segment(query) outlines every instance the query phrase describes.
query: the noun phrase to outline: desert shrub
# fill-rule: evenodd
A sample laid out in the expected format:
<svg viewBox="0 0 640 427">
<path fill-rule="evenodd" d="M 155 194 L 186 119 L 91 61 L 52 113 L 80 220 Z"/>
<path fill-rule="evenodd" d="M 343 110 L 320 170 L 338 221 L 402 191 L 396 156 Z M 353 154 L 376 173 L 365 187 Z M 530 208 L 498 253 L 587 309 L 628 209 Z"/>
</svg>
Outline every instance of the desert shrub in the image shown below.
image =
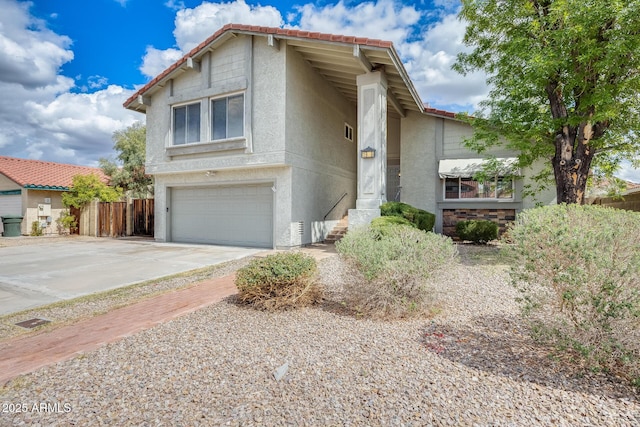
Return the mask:
<svg viewBox="0 0 640 427">
<path fill-rule="evenodd" d="M 456 233 L 462 240 L 485 244 L 490 241 L 497 239 L 498 235 L 498 225 L 492 221 L 486 220 L 464 220 L 456 223 Z"/>
<path fill-rule="evenodd" d="M 432 231 L 435 223 L 435 215 L 431 213 L 404 203 L 398 202 L 386 202 L 380 206 L 382 216 L 392 216 L 405 218 L 412 223 L 418 228 L 425 231 Z"/>
<path fill-rule="evenodd" d="M 321 301 L 323 293 L 321 287 L 316 283 L 317 267 L 315 258 L 299 252 L 283 252 L 264 257 L 253 259 L 247 266 L 237 270 L 235 283 L 239 291 L 238 300 L 242 303 L 250 305 L 256 308 L 270 311 L 308 306 Z"/>
<path fill-rule="evenodd" d="M 373 219 L 370 225 L 371 228 L 383 234 L 387 232 L 386 231 L 390 226 L 401 225 L 405 225 L 411 227 L 416 227 L 416 225 L 411 222 L 403 217 L 395 216 L 383 216 Z"/>
<path fill-rule="evenodd" d="M 457 258 L 457 249 L 449 238 L 433 233 L 428 233 L 406 225 L 388 225 L 383 233 L 372 227 L 363 227 L 349 231 L 342 240 L 335 244 L 337 249 L 346 265 L 347 279 L 344 284 L 344 299 L 348 307 L 365 316 L 376 318 L 399 318 L 430 313 L 434 302 L 429 280 L 437 278 L 439 272 Z"/>
<path fill-rule="evenodd" d="M 43 234 L 43 230 L 41 225 L 39 221 L 33 221 L 32 223 L 30 236 L 42 236 Z"/>
<path fill-rule="evenodd" d="M 72 228 L 77 227 L 77 220 L 75 216 L 70 214 L 69 210 L 65 210 L 60 213 L 59 217 L 56 221 L 58 232 L 60 234 L 68 234 Z"/>
<path fill-rule="evenodd" d="M 522 294 L 521 304 L 538 337 L 554 344 L 559 351 L 567 351 L 591 368 L 614 372 L 640 384 L 640 236 L 637 232 L 640 227 L 640 213 L 596 206 L 556 205 L 521 212 L 510 230 L 512 263 L 511 278 Z"/>
</svg>

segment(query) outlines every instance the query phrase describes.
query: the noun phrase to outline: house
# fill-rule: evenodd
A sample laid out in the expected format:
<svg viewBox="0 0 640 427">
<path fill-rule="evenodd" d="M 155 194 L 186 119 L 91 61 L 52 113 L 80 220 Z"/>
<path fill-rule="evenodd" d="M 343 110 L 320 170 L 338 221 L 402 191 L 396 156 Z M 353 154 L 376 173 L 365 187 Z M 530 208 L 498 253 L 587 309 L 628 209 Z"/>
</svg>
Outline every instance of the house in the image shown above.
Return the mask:
<svg viewBox="0 0 640 427">
<path fill-rule="evenodd" d="M 535 203 L 522 198 L 523 185 L 527 185 L 529 171 L 517 171 L 522 175 L 513 181 L 499 176 L 487 183 L 472 182 L 473 169 L 485 161 L 461 145 L 464 137 L 472 133 L 470 126 L 457 120 L 455 114 L 424 106 L 391 42 L 371 39 L 276 28 L 227 24 L 127 99 L 123 106 L 146 114 L 147 132 L 146 172 L 155 176 L 155 238 L 161 241 L 188 242 L 285 248 L 321 241 L 345 214 L 351 227 L 366 223 L 380 214 L 379 206 L 386 200 L 399 200 L 437 214 L 436 232 L 450 232 L 452 222 L 468 217 L 489 218 L 505 223 L 518 211 Z M 498 150 L 489 154 L 508 162 L 515 154 Z"/>
<path fill-rule="evenodd" d="M 95 174 L 107 183 L 108 179 L 99 168 L 81 166 L 43 161 L 0 156 L 0 216 L 17 215 L 23 216 L 21 227 L 21 234 L 28 235 L 31 231 L 31 224 L 35 221 L 39 221 L 42 225 L 45 233 L 57 232 L 55 221 L 65 209 L 62 203 L 62 193 L 71 187 L 73 176 Z"/>
</svg>

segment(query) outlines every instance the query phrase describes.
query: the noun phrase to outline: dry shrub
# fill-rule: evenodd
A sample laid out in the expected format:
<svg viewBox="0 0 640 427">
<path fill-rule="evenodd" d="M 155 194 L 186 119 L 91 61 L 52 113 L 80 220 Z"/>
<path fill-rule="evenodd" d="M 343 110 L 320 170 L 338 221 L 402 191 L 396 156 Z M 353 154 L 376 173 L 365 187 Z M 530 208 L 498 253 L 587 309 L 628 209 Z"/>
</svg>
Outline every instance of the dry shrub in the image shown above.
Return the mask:
<svg viewBox="0 0 640 427">
<path fill-rule="evenodd" d="M 235 283 L 239 291 L 238 300 L 243 303 L 262 310 L 272 311 L 296 308 L 307 306 L 320 302 L 323 296 L 323 289 L 316 283 L 317 275 L 317 267 L 315 259 L 308 255 L 298 252 L 283 252 L 252 260 L 247 266 L 239 270 L 236 275 Z"/>
<path fill-rule="evenodd" d="M 346 265 L 348 279 L 344 284 L 344 299 L 348 307 L 367 317 L 391 319 L 429 314 L 434 309 L 434 300 L 430 280 L 436 278 L 440 270 L 457 259 L 457 250 L 450 238 L 404 225 L 387 225 L 383 232 L 375 228 L 365 227 L 349 231 L 345 237 L 335 245 Z"/>
<path fill-rule="evenodd" d="M 555 344 L 558 350 L 572 354 L 592 369 L 614 372 L 640 385 L 640 236 L 637 232 L 640 228 L 640 213 L 596 206 L 556 205 L 521 212 L 510 231 L 512 263 L 511 278 L 522 294 L 521 302 L 525 313 L 529 318 L 536 337 Z"/>
</svg>

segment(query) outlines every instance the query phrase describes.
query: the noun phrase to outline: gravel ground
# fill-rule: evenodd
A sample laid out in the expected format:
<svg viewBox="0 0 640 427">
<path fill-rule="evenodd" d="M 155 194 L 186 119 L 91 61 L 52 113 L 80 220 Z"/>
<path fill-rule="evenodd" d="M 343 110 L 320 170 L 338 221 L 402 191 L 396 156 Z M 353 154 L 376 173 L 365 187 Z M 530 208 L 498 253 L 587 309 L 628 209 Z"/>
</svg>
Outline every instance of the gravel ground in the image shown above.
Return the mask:
<svg viewBox="0 0 640 427">
<path fill-rule="evenodd" d="M 235 305 L 230 299 L 75 358 L 19 378 L 0 390 L 0 425 L 55 425 L 232 426 L 441 426 L 640 426 L 640 396 L 622 382 L 602 375 L 589 375 L 549 358 L 546 351 L 529 340 L 513 300 L 516 292 L 507 284 L 506 270 L 495 257 L 485 257 L 486 249 L 463 247 L 463 263 L 438 284 L 440 311 L 434 318 L 383 322 L 355 318 L 340 305 L 341 268 L 336 256 L 321 261 L 321 276 L 330 293 L 323 306 L 282 313 L 266 313 Z M 274 371 L 287 363 L 288 369 L 279 381 L 274 378 Z"/>
</svg>

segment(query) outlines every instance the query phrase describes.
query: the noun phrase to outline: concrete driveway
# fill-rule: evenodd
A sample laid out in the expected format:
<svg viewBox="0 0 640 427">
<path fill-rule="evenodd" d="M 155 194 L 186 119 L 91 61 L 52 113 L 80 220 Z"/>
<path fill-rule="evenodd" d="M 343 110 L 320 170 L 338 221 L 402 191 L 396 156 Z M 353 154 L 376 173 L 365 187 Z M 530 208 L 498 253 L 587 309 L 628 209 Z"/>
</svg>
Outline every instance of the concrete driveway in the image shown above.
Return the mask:
<svg viewBox="0 0 640 427">
<path fill-rule="evenodd" d="M 36 244 L 2 246 L 4 238 L 0 238 L 0 315 L 7 314 L 51 303 L 128 285 L 249 256 L 265 250 L 249 248 L 159 243 L 148 240 L 125 240 L 105 238 L 40 239 Z"/>
</svg>

